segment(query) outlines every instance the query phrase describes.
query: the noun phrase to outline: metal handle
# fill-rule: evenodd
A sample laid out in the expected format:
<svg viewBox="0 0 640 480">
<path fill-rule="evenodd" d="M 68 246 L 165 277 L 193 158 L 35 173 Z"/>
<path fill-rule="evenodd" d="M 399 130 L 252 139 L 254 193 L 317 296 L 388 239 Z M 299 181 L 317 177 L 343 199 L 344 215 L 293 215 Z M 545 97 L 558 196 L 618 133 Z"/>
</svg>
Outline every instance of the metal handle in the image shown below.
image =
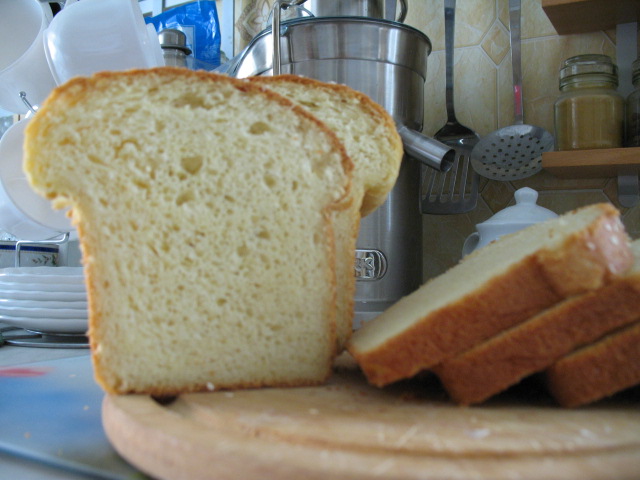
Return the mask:
<svg viewBox="0 0 640 480">
<path fill-rule="evenodd" d="M 442 172 L 447 172 L 452 166 L 455 156 L 455 150 L 452 148 L 430 137 L 424 135 L 403 125 L 397 127 L 400 135 L 403 141 L 404 149 L 406 154 L 428 166 Z"/>
<path fill-rule="evenodd" d="M 281 63 L 280 38 L 281 10 L 290 6 L 298 5 L 303 3 L 307 0 L 276 0 L 273 5 L 271 15 L 272 25 L 271 25 L 273 45 L 273 58 L 272 63 L 273 75 L 281 75 Z"/>
<path fill-rule="evenodd" d="M 407 0 L 400 0 L 400 13 L 397 19 L 395 20 L 398 22 L 403 23 L 405 19 L 408 12 Z"/>
<path fill-rule="evenodd" d="M 453 69 L 454 57 L 455 19 L 456 0 L 445 0 L 444 12 L 445 28 L 445 84 L 446 104 L 447 118 L 448 122 L 453 122 L 456 120 L 454 110 L 454 73 Z"/>
<path fill-rule="evenodd" d="M 383 18 L 389 20 L 394 20 L 400 23 L 402 23 L 406 17 L 408 9 L 406 0 L 400 0 L 400 11 L 398 16 L 396 19 L 397 1 L 399 0 L 384 0 L 384 7 Z"/>
<path fill-rule="evenodd" d="M 514 106 L 515 124 L 524 124 L 523 108 L 522 87 L 521 56 L 521 0 L 509 0 L 509 14 L 510 36 L 510 45 L 513 75 Z"/>
</svg>

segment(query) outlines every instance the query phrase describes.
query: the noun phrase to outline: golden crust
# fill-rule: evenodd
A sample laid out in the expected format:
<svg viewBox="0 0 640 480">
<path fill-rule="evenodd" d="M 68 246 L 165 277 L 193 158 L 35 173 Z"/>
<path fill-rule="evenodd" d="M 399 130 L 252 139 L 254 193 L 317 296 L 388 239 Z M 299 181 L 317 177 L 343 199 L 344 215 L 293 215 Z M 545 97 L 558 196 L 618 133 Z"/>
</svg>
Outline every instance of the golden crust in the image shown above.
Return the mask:
<svg viewBox="0 0 640 480">
<path fill-rule="evenodd" d="M 602 214 L 595 223 L 579 232 L 567 236 L 560 247 L 552 252 L 544 247 L 511 266 L 500 275 L 494 276 L 479 288 L 469 292 L 455 301 L 415 321 L 399 334 L 389 337 L 374 348 L 362 350 L 352 341 L 347 348 L 363 370 L 371 384 L 383 386 L 430 368 L 527 319 L 558 302 L 569 295 L 600 287 L 616 275 L 620 275 L 631 266 L 633 259 L 625 232 L 621 227 L 618 211 L 607 203 L 597 206 Z M 620 242 L 612 242 L 612 235 L 620 237 Z M 483 254 L 479 249 L 473 255 Z M 457 268 L 463 268 L 464 260 Z M 615 249 L 610 248 L 619 243 Z"/>
<path fill-rule="evenodd" d="M 545 373 L 545 378 L 547 386 L 554 397 L 563 407 L 578 407 L 608 397 L 625 389 L 640 384 L 640 321 L 608 336 L 565 357 L 549 368 Z"/>
</svg>

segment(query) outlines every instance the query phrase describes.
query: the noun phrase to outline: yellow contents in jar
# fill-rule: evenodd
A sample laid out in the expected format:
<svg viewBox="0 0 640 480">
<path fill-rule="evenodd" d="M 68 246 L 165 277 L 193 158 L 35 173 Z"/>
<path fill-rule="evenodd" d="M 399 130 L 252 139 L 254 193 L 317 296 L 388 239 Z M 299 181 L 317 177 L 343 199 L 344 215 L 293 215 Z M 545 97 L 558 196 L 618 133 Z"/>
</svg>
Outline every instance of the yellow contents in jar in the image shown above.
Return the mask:
<svg viewBox="0 0 640 480">
<path fill-rule="evenodd" d="M 623 97 L 596 90 L 592 92 L 581 91 L 579 95 L 570 95 L 561 96 L 556 103 L 555 115 L 556 129 L 556 149 L 561 150 L 592 149 L 603 148 L 617 148 L 623 146 L 624 118 L 624 102 Z"/>
</svg>

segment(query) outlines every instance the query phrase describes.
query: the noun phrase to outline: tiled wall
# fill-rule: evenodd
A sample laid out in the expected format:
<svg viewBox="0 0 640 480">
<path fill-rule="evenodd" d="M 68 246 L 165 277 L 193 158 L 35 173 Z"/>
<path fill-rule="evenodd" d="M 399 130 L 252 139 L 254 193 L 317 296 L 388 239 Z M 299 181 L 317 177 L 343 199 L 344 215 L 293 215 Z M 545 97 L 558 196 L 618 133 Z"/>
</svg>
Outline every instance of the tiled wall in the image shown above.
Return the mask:
<svg viewBox="0 0 640 480">
<path fill-rule="evenodd" d="M 509 42 L 508 0 L 457 0 L 455 66 L 455 104 L 458 120 L 483 135 L 513 123 L 512 75 Z M 561 180 L 544 171 L 526 179 L 510 182 L 482 180 L 478 206 L 472 213 L 446 216 L 424 215 L 424 278 L 435 276 L 458 261 L 464 240 L 475 229 L 475 225 L 513 202 L 513 192 L 526 185 L 539 191 L 539 204 L 558 213 L 598 201 L 610 201 L 617 205 L 617 180 L 613 178 Z M 563 59 L 584 53 L 603 53 L 616 58 L 616 30 L 574 35 L 559 36 L 543 11 L 539 0 L 522 0 L 522 55 L 524 107 L 525 122 L 553 131 L 553 104 L 558 93 L 558 68 Z M 443 0 L 408 0 L 409 12 L 405 22 L 425 33 L 432 40 L 433 50 L 428 61 L 428 73 L 425 88 L 424 133 L 432 135 L 446 122 L 444 82 L 444 27 Z M 236 45 L 242 46 L 264 26 L 272 2 L 267 0 L 237 0 Z M 623 210 L 623 219 L 632 237 L 640 237 L 640 206 Z"/>
</svg>

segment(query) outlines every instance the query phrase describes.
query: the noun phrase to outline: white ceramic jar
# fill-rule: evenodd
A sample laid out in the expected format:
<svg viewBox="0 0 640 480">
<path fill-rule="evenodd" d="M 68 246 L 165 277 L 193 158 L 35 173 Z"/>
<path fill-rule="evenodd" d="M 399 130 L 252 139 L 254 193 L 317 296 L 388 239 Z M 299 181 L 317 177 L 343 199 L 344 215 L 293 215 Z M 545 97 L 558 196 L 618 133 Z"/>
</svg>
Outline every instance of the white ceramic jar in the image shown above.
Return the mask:
<svg viewBox="0 0 640 480">
<path fill-rule="evenodd" d="M 504 235 L 510 234 L 534 224 L 540 222 L 557 217 L 557 214 L 547 209 L 536 204 L 538 196 L 538 192 L 528 187 L 524 187 L 516 191 L 514 195 L 516 203 L 514 206 L 508 207 L 498 212 L 485 222 L 476 225 L 477 232 L 475 232 L 468 237 L 464 244 L 462 254 L 465 256 L 473 251 L 486 245 Z"/>
</svg>

